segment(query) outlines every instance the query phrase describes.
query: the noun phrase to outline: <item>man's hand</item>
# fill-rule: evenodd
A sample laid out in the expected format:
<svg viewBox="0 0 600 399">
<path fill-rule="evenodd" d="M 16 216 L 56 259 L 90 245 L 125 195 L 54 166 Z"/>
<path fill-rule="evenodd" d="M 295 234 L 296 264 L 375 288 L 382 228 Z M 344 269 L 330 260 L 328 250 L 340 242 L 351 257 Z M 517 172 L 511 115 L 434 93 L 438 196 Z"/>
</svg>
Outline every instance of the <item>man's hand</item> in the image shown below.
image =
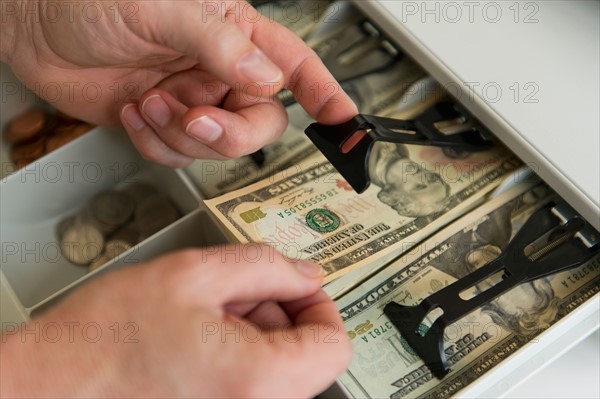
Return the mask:
<svg viewBox="0 0 600 399">
<path fill-rule="evenodd" d="M 1 0 L 4 15 L 2 55 L 22 81 L 58 109 L 93 123 L 115 125 L 122 123 L 140 152 L 149 160 L 175 167 L 187 166 L 194 158 L 224 159 L 251 153 L 278 138 L 288 124 L 285 110 L 274 97 L 280 89 L 289 87 L 301 105 L 319 122 L 335 124 L 349 119 L 357 113 L 356 108 L 312 50 L 290 31 L 259 14 L 245 1 L 202 0 L 168 1 L 87 1 L 69 2 Z"/>
<path fill-rule="evenodd" d="M 18 331 L 3 337 L 1 363 L 2 397 L 150 397 L 312 397 L 327 387 L 348 365 L 351 357 L 351 345 L 336 307 L 321 289 L 322 271 L 318 265 L 302 261 L 290 263 L 269 247 L 254 244 L 181 251 L 141 264 L 106 274 L 81 287 L 59 304 L 30 323 L 26 330 L 48 331 L 38 342 L 31 333 L 23 335 Z"/>
</svg>

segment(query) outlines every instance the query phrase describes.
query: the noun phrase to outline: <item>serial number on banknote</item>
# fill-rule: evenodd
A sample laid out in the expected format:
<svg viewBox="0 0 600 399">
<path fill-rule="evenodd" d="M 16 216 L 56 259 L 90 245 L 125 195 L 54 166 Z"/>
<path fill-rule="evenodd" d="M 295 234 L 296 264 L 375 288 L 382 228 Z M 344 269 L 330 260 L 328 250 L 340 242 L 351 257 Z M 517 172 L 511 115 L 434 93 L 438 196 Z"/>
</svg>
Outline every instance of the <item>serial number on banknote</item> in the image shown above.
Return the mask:
<svg viewBox="0 0 600 399">
<path fill-rule="evenodd" d="M 314 196 L 291 207 L 283 210 L 282 212 L 278 212 L 277 214 L 280 218 L 284 218 L 292 216 L 307 209 L 339 194 L 337 190 L 333 189 L 327 191 L 316 196 Z"/>
</svg>

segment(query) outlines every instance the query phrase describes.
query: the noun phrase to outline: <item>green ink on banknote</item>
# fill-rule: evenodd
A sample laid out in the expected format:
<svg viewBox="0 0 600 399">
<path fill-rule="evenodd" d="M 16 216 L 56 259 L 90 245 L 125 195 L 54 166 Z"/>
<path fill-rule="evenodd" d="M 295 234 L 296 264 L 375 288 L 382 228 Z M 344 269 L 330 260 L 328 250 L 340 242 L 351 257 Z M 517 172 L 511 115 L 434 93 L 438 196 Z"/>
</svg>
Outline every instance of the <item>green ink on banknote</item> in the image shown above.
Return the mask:
<svg viewBox="0 0 600 399">
<path fill-rule="evenodd" d="M 336 214 L 329 210 L 321 208 L 317 208 L 310 211 L 306 216 L 306 222 L 309 227 L 318 232 L 322 233 L 326 233 L 335 231 L 341 224 L 340 219 Z"/>
</svg>

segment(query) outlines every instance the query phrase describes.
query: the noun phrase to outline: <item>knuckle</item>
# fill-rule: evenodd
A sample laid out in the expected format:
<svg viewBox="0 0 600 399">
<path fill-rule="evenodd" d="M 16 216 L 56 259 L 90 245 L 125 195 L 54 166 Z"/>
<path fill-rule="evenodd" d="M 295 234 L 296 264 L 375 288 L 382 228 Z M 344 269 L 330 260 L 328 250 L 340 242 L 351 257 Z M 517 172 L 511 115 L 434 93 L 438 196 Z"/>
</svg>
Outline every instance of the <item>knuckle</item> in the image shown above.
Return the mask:
<svg viewBox="0 0 600 399">
<path fill-rule="evenodd" d="M 142 148 L 141 150 L 140 148 L 140 153 L 143 159 L 150 162 L 156 163 L 160 163 L 161 159 L 159 155 L 154 151 L 150 149 L 148 149 Z"/>
</svg>

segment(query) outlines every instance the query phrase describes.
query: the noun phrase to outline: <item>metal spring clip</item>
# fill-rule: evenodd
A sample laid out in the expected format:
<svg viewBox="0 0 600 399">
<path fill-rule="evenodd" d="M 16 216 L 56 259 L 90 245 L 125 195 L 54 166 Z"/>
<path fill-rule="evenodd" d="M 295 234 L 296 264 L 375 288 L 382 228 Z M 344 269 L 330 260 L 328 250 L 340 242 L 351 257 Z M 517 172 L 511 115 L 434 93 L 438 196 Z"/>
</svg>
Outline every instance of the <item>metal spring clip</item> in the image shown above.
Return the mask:
<svg viewBox="0 0 600 399">
<path fill-rule="evenodd" d="M 317 123 L 312 124 L 304 131 L 309 138 L 348 182 L 357 193 L 362 193 L 367 189 L 370 183 L 370 178 L 368 170 L 369 156 L 373 145 L 376 141 L 382 141 L 398 143 L 447 147 L 464 150 L 477 151 L 486 150 L 493 146 L 490 132 L 476 121 L 473 117 L 454 103 L 448 101 L 436 104 L 413 120 L 399 120 L 375 116 L 359 114 L 349 121 L 338 125 L 325 125 Z M 365 134 L 347 153 L 342 151 L 344 144 L 356 134 Z"/>
<path fill-rule="evenodd" d="M 436 377 L 441 379 L 450 371 L 443 345 L 444 328 L 465 316 L 481 306 L 520 284 L 568 269 L 580 266 L 600 250 L 600 234 L 591 227 L 586 221 L 564 202 L 557 205 L 550 204 L 535 212 L 511 241 L 505 251 L 498 257 L 475 271 L 429 296 L 415 306 L 403 306 L 393 301 L 384 306 L 384 313 Z M 490 288 L 467 300 L 460 297 L 460 293 L 498 273 L 502 273 L 502 280 Z M 440 308 L 443 312 L 425 333 L 422 332 L 422 324 L 429 313 Z"/>
</svg>

